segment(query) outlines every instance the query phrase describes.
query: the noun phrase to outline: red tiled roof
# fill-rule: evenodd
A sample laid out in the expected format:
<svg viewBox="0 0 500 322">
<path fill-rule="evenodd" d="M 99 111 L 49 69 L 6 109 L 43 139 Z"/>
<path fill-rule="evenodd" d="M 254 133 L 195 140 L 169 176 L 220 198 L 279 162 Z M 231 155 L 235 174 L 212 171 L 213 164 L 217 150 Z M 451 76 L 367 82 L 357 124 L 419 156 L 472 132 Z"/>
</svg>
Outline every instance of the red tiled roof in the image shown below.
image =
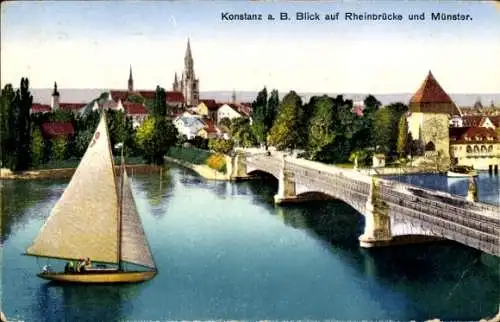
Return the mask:
<svg viewBox="0 0 500 322">
<path fill-rule="evenodd" d="M 32 113 L 45 112 L 49 112 L 51 111 L 51 107 L 50 106 L 45 104 L 33 103 L 32 106 L 31 111 Z"/>
<path fill-rule="evenodd" d="M 184 97 L 182 92 L 176 91 L 167 91 L 166 94 L 166 101 L 168 102 L 183 103 L 184 101 Z"/>
<path fill-rule="evenodd" d="M 456 115 L 460 115 L 458 109 L 447 93 L 442 88 L 430 71 L 420 87 L 410 100 L 410 110 L 416 112 L 439 113 L 446 113 Z"/>
<path fill-rule="evenodd" d="M 156 97 L 156 91 L 148 90 L 141 90 L 137 92 L 141 95 L 139 96 L 141 96 L 146 99 L 155 99 Z"/>
<path fill-rule="evenodd" d="M 204 103 L 210 111 L 211 110 L 216 110 L 222 105 L 221 103 L 217 103 L 214 99 L 204 99 L 199 101 L 201 102 L 199 103 Z"/>
<path fill-rule="evenodd" d="M 209 119 L 204 119 L 206 120 L 203 120 L 206 126 L 205 129 L 207 132 L 208 133 L 217 133 L 218 131 L 218 130 L 213 121 Z"/>
<path fill-rule="evenodd" d="M 81 109 L 87 105 L 88 104 L 80 103 L 59 103 L 59 107 L 61 110 L 70 111 L 77 111 Z"/>
<path fill-rule="evenodd" d="M 461 127 L 457 128 L 450 128 L 450 143 L 494 143 L 500 142 L 500 139 L 494 130 L 490 128 L 478 127 Z M 493 138 L 493 140 L 488 140 L 488 138 Z"/>
<path fill-rule="evenodd" d="M 491 121 L 495 127 L 500 127 L 500 115 L 495 115 L 497 116 L 490 116 L 488 117 Z"/>
<path fill-rule="evenodd" d="M 143 105 L 138 103 L 124 102 L 122 104 L 125 110 L 128 115 L 146 115 L 149 113 L 148 112 L 147 108 Z"/>
<path fill-rule="evenodd" d="M 452 103 L 452 101 L 448 94 L 444 91 L 440 85 L 434 77 L 430 71 L 429 71 L 428 75 L 418 90 L 413 96 L 410 100 L 411 103 Z"/>
<path fill-rule="evenodd" d="M 49 123 L 43 123 L 41 126 L 42 131 L 43 135 L 50 137 L 59 136 L 65 136 L 74 134 L 74 129 L 72 124 L 68 122 L 53 122 Z"/>
<path fill-rule="evenodd" d="M 118 90 L 111 90 L 110 93 L 111 97 L 113 101 L 117 102 L 120 100 L 123 102 L 127 100 L 129 95 L 129 93 L 128 91 Z"/>
<path fill-rule="evenodd" d="M 485 117 L 478 115 L 467 115 L 462 117 L 463 127 L 479 127 L 483 121 L 483 118 Z"/>
</svg>

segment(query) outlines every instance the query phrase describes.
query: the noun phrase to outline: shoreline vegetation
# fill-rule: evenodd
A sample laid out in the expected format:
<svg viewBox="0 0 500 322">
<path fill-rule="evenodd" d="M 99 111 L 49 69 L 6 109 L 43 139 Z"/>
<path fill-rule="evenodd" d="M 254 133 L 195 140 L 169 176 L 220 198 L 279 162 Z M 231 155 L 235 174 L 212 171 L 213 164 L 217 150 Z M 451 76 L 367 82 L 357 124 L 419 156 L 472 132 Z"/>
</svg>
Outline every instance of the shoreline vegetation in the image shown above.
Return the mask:
<svg viewBox="0 0 500 322">
<path fill-rule="evenodd" d="M 229 157 L 222 154 L 196 148 L 191 148 L 171 147 L 164 158 L 168 162 L 174 163 L 194 171 L 199 175 L 208 180 L 217 180 L 221 181 L 226 180 L 230 180 L 230 174 L 227 170 L 227 162 Z"/>
</svg>

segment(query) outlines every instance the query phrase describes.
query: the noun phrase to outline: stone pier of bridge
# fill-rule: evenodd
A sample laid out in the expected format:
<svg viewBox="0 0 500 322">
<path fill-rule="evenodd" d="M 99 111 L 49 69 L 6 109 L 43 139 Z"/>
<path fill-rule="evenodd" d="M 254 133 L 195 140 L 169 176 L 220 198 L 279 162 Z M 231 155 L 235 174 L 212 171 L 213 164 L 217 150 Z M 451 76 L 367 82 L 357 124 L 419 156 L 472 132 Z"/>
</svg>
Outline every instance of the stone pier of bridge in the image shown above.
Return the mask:
<svg viewBox="0 0 500 322">
<path fill-rule="evenodd" d="M 372 177 L 369 193 L 361 213 L 365 219 L 365 225 L 363 234 L 359 238 L 361 247 L 369 248 L 404 243 L 408 243 L 411 241 L 403 241 L 402 239 L 394 240 L 391 233 L 391 223 L 387 205 L 378 198 L 379 195 L 376 182 L 374 177 Z M 302 194 L 297 194 L 295 175 L 293 171 L 284 157 L 282 157 L 277 170 L 273 174 L 278 180 L 278 191 L 274 197 L 274 201 L 276 205 L 325 200 L 337 199 L 322 193 Z M 232 180 L 243 180 L 251 178 L 247 173 L 246 155 L 242 154 L 236 154 L 232 159 Z M 421 236 L 417 241 L 414 237 L 411 243 L 420 242 L 424 239 L 428 240 L 428 237 Z M 279 171 L 278 175 L 275 174 Z"/>
</svg>

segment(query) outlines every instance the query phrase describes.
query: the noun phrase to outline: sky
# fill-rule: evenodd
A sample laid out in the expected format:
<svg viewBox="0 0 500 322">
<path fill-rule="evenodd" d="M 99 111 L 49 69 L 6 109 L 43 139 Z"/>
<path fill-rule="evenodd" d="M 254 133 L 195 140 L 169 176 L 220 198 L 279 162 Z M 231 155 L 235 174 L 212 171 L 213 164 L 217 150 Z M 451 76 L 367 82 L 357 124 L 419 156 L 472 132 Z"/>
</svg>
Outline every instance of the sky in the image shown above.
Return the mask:
<svg viewBox="0 0 500 322">
<path fill-rule="evenodd" d="M 199 1 L 14 1 L 1 3 L 1 76 L 1 87 L 10 82 L 17 88 L 21 77 L 29 77 L 31 88 L 50 88 L 56 80 L 60 88 L 85 88 L 126 89 L 130 65 L 132 65 L 135 89 L 153 89 L 158 85 L 171 90 L 174 72 L 182 73 L 187 40 L 191 42 L 195 72 L 200 81 L 200 91 L 230 90 L 249 91 L 259 90 L 264 86 L 282 91 L 354 93 L 406 93 L 416 91 L 430 69 L 447 93 L 500 93 L 500 5 L 491 1 L 358 1 L 303 2 L 265 1 Z M 345 12 L 364 13 L 394 13 L 403 15 L 403 21 L 345 21 Z M 321 15 L 340 12 L 338 21 L 296 21 L 296 12 L 307 12 Z M 222 21 L 223 12 L 262 14 L 264 21 Z M 470 14 L 472 21 L 431 21 L 431 12 Z M 426 19 L 422 21 L 410 21 L 407 16 L 424 12 Z M 287 12 L 292 19 L 283 22 L 279 19 L 279 12 Z M 267 14 L 273 14 L 277 20 L 267 21 Z"/>
</svg>

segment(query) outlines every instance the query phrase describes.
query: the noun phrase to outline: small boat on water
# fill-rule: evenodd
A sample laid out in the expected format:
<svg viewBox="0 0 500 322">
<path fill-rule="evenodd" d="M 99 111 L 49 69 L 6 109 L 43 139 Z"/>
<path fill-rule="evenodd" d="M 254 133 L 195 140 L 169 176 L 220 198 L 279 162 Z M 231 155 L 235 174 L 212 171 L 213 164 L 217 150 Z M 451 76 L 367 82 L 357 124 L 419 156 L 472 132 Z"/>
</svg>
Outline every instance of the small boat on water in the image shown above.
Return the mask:
<svg viewBox="0 0 500 322">
<path fill-rule="evenodd" d="M 102 111 L 99 123 L 86 151 L 68 185 L 32 244 L 26 250 L 25 255 L 54 259 L 77 261 L 87 258 L 98 265 L 87 266 L 82 270 L 66 270 L 62 272 L 56 272 L 46 268 L 36 276 L 44 279 L 61 282 L 78 283 L 135 283 L 150 280 L 158 273 L 136 206 L 124 162 L 122 146 L 122 157 L 119 175 L 115 171 L 108 128 L 104 111 Z M 124 264 L 133 264 L 137 269 L 127 270 Z"/>
<path fill-rule="evenodd" d="M 447 176 L 450 177 L 473 177 L 478 176 L 478 172 L 472 167 L 468 166 L 454 166 L 447 172 Z"/>
</svg>

